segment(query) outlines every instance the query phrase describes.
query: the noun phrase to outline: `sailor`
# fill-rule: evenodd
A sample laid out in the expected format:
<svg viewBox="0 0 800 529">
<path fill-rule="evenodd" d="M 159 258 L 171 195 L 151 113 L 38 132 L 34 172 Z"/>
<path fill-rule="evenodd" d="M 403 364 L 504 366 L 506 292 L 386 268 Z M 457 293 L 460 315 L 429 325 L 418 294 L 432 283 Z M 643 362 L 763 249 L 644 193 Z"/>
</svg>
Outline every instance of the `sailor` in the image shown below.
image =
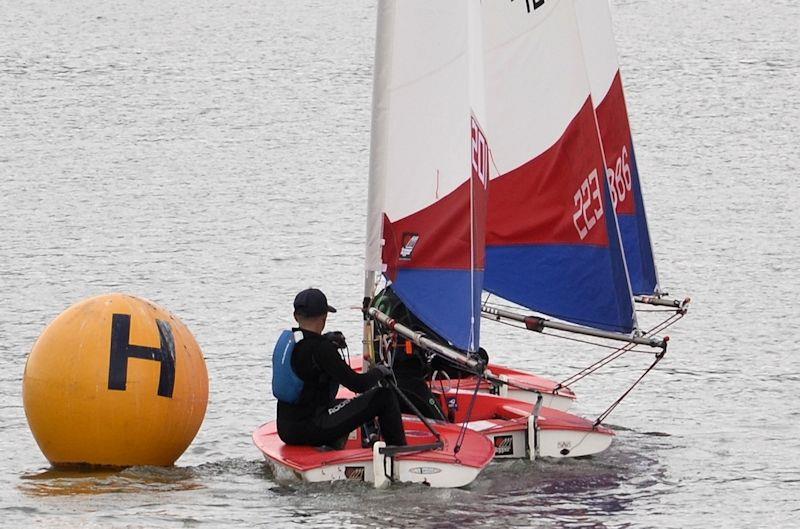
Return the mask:
<svg viewBox="0 0 800 529">
<path fill-rule="evenodd" d="M 302 338 L 294 347 L 291 360 L 291 369 L 304 382 L 299 399 L 293 404 L 278 400 L 277 417 L 278 434 L 285 444 L 342 447 L 349 433 L 363 424 L 378 419 L 381 434 L 388 445 L 405 446 L 406 441 L 398 399 L 393 389 L 375 386 L 391 373 L 388 367 L 379 365 L 362 374 L 354 372 L 339 354 L 336 345 L 323 334 L 329 312 L 336 312 L 335 308 L 329 306 L 325 294 L 317 289 L 309 288 L 298 293 L 294 301 L 294 317 L 299 326 L 292 331 L 302 331 Z M 340 384 L 361 395 L 345 400 L 335 398 Z"/>
<path fill-rule="evenodd" d="M 399 388 L 418 411 L 427 418 L 438 420 L 449 420 L 430 388 L 433 373 L 442 374 L 448 378 L 457 379 L 470 376 L 456 366 L 435 356 L 431 357 L 422 349 L 402 337 L 397 337 L 394 353 L 392 357 L 394 377 Z M 410 311 L 390 287 L 387 287 L 375 297 L 373 304 L 382 312 L 388 315 L 399 323 L 436 341 L 445 342 Z M 488 363 L 488 353 L 481 347 L 476 354 L 484 363 Z M 415 413 L 403 400 L 400 409 L 405 413 Z"/>
</svg>

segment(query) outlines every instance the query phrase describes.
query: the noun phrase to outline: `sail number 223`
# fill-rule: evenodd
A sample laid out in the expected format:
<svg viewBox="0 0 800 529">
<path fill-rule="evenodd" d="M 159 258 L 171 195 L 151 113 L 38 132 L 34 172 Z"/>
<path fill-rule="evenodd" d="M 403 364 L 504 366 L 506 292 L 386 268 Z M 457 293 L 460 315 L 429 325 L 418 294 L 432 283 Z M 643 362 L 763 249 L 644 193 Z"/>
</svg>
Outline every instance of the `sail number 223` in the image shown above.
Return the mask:
<svg viewBox="0 0 800 529">
<path fill-rule="evenodd" d="M 573 214 L 573 222 L 581 240 L 584 240 L 602 217 L 603 213 L 602 189 L 597 169 L 594 169 L 581 183 L 574 195 L 574 204 L 576 208 Z"/>
</svg>

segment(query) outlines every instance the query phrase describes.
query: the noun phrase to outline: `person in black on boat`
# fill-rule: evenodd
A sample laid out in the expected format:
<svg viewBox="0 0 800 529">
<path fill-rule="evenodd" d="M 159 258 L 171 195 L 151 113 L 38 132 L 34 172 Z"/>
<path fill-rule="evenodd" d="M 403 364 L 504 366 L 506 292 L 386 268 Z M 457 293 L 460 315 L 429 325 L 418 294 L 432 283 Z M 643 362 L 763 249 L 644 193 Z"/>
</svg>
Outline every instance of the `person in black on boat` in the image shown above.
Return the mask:
<svg viewBox="0 0 800 529">
<path fill-rule="evenodd" d="M 449 420 L 430 388 L 429 383 L 434 372 L 443 373 L 453 379 L 469 376 L 454 365 L 435 356 L 431 358 L 420 348 L 398 335 L 393 357 L 393 371 L 398 387 L 424 417 L 439 420 Z M 427 326 L 406 307 L 391 287 L 387 287 L 374 298 L 373 305 L 379 310 L 405 326 L 422 333 L 431 339 L 442 343 L 446 342 Z M 477 354 L 484 362 L 488 362 L 488 353 L 481 347 Z M 415 413 L 404 401 L 400 401 L 403 413 Z"/>
<path fill-rule="evenodd" d="M 292 445 L 341 446 L 348 434 L 363 424 L 378 418 L 381 434 L 388 445 L 401 446 L 407 444 L 397 397 L 391 388 L 375 386 L 391 372 L 387 367 L 379 365 L 363 374 L 354 372 L 339 354 L 336 345 L 325 335 L 321 334 L 326 324 L 328 313 L 337 311 L 328 304 L 326 296 L 319 289 L 306 289 L 299 293 L 294 300 L 294 316 L 302 333 L 304 338 L 297 342 L 292 353 L 291 368 L 303 382 L 303 389 L 296 404 L 279 401 L 277 411 L 277 426 L 279 436 L 284 443 Z M 345 400 L 335 398 L 340 384 L 361 395 Z M 338 338 L 343 339 L 340 332 Z"/>
</svg>

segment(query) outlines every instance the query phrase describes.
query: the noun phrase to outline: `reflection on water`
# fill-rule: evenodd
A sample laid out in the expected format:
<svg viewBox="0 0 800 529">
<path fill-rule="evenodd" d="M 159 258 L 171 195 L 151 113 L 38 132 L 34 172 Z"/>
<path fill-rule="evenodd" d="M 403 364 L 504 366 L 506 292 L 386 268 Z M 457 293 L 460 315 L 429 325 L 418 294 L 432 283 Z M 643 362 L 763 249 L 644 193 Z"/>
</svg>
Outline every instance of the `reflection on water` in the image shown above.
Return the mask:
<svg viewBox="0 0 800 529">
<path fill-rule="evenodd" d="M 203 485 L 199 480 L 195 470 L 188 468 L 169 467 L 165 468 L 145 466 L 117 470 L 101 469 L 71 469 L 51 468 L 40 472 L 23 474 L 20 478 L 24 481 L 17 488 L 24 493 L 34 495 L 66 495 L 158 492 L 202 489 Z"/>
</svg>

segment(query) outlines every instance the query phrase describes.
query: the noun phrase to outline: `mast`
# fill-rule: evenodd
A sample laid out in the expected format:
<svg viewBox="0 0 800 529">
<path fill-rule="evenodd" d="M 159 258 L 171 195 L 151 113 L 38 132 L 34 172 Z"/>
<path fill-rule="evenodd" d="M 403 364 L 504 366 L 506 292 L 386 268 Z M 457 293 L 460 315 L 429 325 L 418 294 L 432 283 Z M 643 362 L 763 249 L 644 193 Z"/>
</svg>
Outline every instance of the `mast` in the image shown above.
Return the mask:
<svg viewBox="0 0 800 529">
<path fill-rule="evenodd" d="M 364 295 L 365 310 L 374 295 L 375 284 L 383 269 L 381 255 L 383 242 L 382 237 L 383 210 L 387 156 L 387 119 L 390 97 L 389 88 L 392 56 L 395 4 L 394 0 L 379 0 L 377 10 L 376 40 L 373 79 L 372 111 L 371 128 L 366 239 Z M 365 319 L 362 344 L 364 358 L 369 360 L 372 335 L 372 329 L 365 312 Z"/>
<path fill-rule="evenodd" d="M 378 0 L 376 40 L 373 79 L 372 110 L 370 148 L 365 266 L 366 276 L 364 297 L 372 297 L 376 276 L 384 272 L 381 257 L 385 184 L 387 157 L 387 122 L 391 96 L 389 85 L 391 78 L 392 48 L 394 30 L 395 0 Z"/>
</svg>

